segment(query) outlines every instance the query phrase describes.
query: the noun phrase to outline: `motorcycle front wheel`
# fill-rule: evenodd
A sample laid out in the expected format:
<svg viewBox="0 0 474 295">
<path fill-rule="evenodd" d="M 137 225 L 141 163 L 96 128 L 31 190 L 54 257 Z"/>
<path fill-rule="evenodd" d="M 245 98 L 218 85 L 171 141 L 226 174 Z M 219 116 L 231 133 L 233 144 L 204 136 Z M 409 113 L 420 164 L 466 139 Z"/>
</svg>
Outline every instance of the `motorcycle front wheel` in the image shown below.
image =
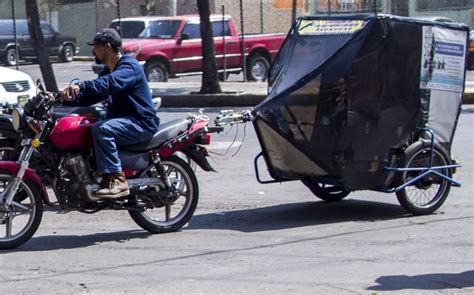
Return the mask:
<svg viewBox="0 0 474 295">
<path fill-rule="evenodd" d="M 152 233 L 163 233 L 175 231 L 184 226 L 192 217 L 197 206 L 198 201 L 199 191 L 197 179 L 193 171 L 187 162 L 177 156 L 171 156 L 162 160 L 166 173 L 177 191 L 176 195 L 171 193 L 167 195 L 164 187 L 158 186 L 155 187 L 151 186 L 139 190 L 136 195 L 137 199 L 151 205 L 144 211 L 130 210 L 129 213 L 133 220 L 142 228 Z M 154 166 L 151 166 L 141 174 L 139 178 L 155 178 L 159 176 Z"/>
<path fill-rule="evenodd" d="M 40 189 L 30 181 L 25 181 L 21 181 L 18 189 L 13 199 L 13 203 L 9 206 L 6 206 L 4 198 L 0 197 L 0 249 L 10 249 L 18 247 L 30 239 L 37 230 L 41 222 L 43 213 L 43 205 L 40 196 Z M 7 185 L 13 178 L 9 172 L 4 171 L 0 171 L 0 196 L 2 195 Z"/>
</svg>

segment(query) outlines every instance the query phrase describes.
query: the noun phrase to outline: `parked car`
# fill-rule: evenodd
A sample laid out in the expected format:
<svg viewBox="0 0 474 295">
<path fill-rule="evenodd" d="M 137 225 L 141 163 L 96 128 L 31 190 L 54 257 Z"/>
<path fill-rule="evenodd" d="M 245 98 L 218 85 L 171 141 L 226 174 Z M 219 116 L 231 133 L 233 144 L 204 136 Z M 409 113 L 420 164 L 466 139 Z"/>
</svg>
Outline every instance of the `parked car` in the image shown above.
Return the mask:
<svg viewBox="0 0 474 295">
<path fill-rule="evenodd" d="M 36 87 L 32 80 L 30 76 L 25 73 L 12 69 L 0 66 L 0 106 L 4 106 L 18 103 L 22 105 L 30 98 L 36 95 Z"/>
<path fill-rule="evenodd" d="M 200 19 L 198 15 L 186 15 L 170 17 L 159 17 L 152 19 L 137 39 L 124 39 L 123 46 L 124 53 L 131 53 L 140 61 L 145 62 L 145 71 L 148 81 L 153 82 L 166 81 L 170 78 L 186 75 L 201 74 L 202 70 L 202 45 L 200 31 Z M 230 16 L 211 15 L 210 20 L 213 29 L 216 59 L 221 77 L 223 77 L 224 59 L 226 66 L 226 76 L 230 73 L 238 73 L 242 71 L 242 38 L 245 44 L 246 75 L 249 80 L 260 81 L 266 81 L 270 63 L 278 51 L 285 38 L 285 34 L 263 34 L 241 35 L 237 33 L 233 20 Z M 225 60 L 224 57 L 224 46 L 223 35 L 225 35 Z"/>
<path fill-rule="evenodd" d="M 19 59 L 31 60 L 37 58 L 29 34 L 26 20 L 22 19 L 16 21 L 17 49 L 18 47 L 19 58 L 17 57 L 17 53 L 15 47 L 15 40 L 14 35 L 13 20 L 0 20 L 0 58 L 5 65 L 11 66 L 16 65 Z M 50 56 L 57 56 L 63 62 L 71 62 L 75 54 L 79 53 L 79 49 L 76 38 L 67 35 L 63 35 L 55 31 L 47 22 L 41 21 L 40 24 L 44 37 L 44 42 L 48 49 Z"/>
<path fill-rule="evenodd" d="M 112 20 L 110 24 L 109 23 L 109 28 L 113 28 L 120 34 L 123 39 L 137 38 L 140 34 L 148 25 L 151 21 L 159 18 L 155 16 L 150 16 L 148 17 L 130 17 Z"/>
</svg>

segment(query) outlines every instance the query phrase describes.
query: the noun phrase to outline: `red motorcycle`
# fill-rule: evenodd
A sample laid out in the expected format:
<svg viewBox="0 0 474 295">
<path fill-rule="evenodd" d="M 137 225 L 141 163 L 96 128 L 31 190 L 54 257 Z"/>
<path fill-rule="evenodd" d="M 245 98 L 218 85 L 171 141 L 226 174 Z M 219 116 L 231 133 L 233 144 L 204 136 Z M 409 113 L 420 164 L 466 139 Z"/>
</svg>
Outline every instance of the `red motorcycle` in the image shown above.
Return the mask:
<svg viewBox="0 0 474 295">
<path fill-rule="evenodd" d="M 91 108 L 84 108 L 82 112 L 71 114 L 58 113 L 54 111 L 55 100 L 49 98 L 45 91 L 41 91 L 23 107 L 17 105 L 12 112 L 12 124 L 14 129 L 21 134 L 21 152 L 17 161 L 0 161 L 0 249 L 15 248 L 29 240 L 37 230 L 41 222 L 43 213 L 43 204 L 54 205 L 48 196 L 46 185 L 51 186 L 60 207 L 65 210 L 74 210 L 85 213 L 94 213 L 105 209 L 128 210 L 131 217 L 140 227 L 152 233 L 164 233 L 178 230 L 190 220 L 197 206 L 199 194 L 197 178 L 187 159 L 191 159 L 206 171 L 214 171 L 206 158 L 208 154 L 205 146 L 210 143 L 210 133 L 219 130 L 208 127 L 209 118 L 203 115 L 193 115 L 187 118 L 175 120 L 161 124 L 158 132 L 148 141 L 126 146 L 119 146 L 119 155 L 130 189 L 130 196 L 114 200 L 97 199 L 94 194 L 101 177 L 97 174 L 92 140 L 91 127 L 104 113 Z M 32 169 L 38 161 L 42 162 L 40 172 Z"/>
</svg>

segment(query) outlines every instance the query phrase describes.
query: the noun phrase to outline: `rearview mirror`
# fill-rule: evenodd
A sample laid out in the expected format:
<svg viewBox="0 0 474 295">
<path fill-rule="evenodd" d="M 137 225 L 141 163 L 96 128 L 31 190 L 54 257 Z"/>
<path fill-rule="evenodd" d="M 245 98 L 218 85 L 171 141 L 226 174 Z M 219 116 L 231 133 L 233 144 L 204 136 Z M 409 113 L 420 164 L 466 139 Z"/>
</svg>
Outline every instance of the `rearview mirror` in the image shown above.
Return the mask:
<svg viewBox="0 0 474 295">
<path fill-rule="evenodd" d="M 45 89 L 40 78 L 39 77 L 36 81 L 36 83 L 37 89 L 41 91 L 41 92 L 45 91 Z"/>
</svg>

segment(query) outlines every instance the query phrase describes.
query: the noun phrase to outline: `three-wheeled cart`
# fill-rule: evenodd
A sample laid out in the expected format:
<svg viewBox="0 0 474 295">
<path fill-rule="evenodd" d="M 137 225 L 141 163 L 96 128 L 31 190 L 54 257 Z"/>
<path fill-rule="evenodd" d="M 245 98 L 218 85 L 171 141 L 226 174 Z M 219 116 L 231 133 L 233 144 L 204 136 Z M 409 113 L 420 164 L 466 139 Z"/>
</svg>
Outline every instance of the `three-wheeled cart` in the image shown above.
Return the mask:
<svg viewBox="0 0 474 295">
<path fill-rule="evenodd" d="M 451 158 L 451 146 L 461 108 L 465 77 L 469 28 L 462 24 L 431 22 L 386 15 L 353 15 L 349 16 L 300 17 L 288 35 L 270 69 L 268 97 L 252 111 L 252 120 L 263 151 L 255 158 L 256 180 L 265 183 L 300 180 L 318 197 L 326 201 L 339 201 L 355 190 L 372 190 L 384 192 L 395 192 L 400 203 L 406 210 L 414 214 L 430 214 L 440 207 L 448 196 L 451 186 L 461 186 L 453 177 L 459 164 Z M 263 157 L 272 180 L 262 180 L 257 163 Z"/>
</svg>

